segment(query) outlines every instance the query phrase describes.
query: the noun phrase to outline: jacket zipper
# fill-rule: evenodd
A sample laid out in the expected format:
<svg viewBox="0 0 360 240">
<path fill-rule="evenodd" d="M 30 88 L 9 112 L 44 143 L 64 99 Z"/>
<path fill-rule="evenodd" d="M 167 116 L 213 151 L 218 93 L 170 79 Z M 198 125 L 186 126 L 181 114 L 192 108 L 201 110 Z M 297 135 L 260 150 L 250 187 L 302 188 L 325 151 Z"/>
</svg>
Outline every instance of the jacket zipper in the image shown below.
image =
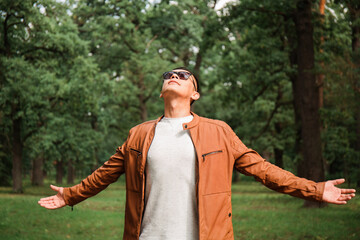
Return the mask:
<svg viewBox="0 0 360 240">
<path fill-rule="evenodd" d="M 196 184 L 196 201 L 198 212 L 198 239 L 201 239 L 200 226 L 200 218 L 199 201 L 199 189 L 200 173 L 199 168 L 200 170 L 200 162 L 197 156 L 196 158 L 196 180 L 195 178 Z M 189 130 L 189 133 L 190 137 L 195 149 L 196 154 L 197 152 L 195 142 L 194 142 L 192 137 L 191 130 Z"/>
<path fill-rule="evenodd" d="M 219 151 L 215 151 L 207 153 L 202 155 L 203 159 L 203 163 L 205 161 L 205 157 L 209 155 L 223 152 L 223 150 L 217 150 Z"/>
<path fill-rule="evenodd" d="M 131 148 L 129 149 L 136 152 L 137 152 L 139 158 L 140 154 L 141 156 L 142 154 L 143 153 L 138 150 Z"/>
<path fill-rule="evenodd" d="M 142 194 L 143 194 L 142 198 L 141 215 L 139 221 L 140 219 L 140 227 L 138 229 L 137 235 L 137 239 L 139 239 L 140 234 L 140 230 L 144 214 L 145 198 L 146 179 L 145 174 L 145 168 L 143 172 L 145 180 L 144 185 L 144 189 L 142 189 Z M 147 158 L 148 152 L 154 138 L 155 133 L 156 123 L 152 130 L 154 133 L 154 135 L 152 137 L 148 147 L 147 146 L 147 151 L 145 148 L 145 158 Z M 130 148 L 130 150 L 132 150 L 138 153 L 138 158 L 143 153 L 135 149 Z M 146 162 L 146 159 L 145 160 Z"/>
</svg>

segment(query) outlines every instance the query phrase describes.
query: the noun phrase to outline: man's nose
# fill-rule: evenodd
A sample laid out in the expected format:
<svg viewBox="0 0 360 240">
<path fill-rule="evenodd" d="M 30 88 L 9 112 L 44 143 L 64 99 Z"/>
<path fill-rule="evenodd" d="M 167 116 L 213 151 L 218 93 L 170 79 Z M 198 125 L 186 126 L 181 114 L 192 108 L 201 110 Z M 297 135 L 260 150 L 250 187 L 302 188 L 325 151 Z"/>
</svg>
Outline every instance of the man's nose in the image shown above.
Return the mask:
<svg viewBox="0 0 360 240">
<path fill-rule="evenodd" d="M 176 78 L 174 79 L 178 79 L 180 78 L 176 75 L 178 74 L 172 74 L 171 79 Z"/>
</svg>

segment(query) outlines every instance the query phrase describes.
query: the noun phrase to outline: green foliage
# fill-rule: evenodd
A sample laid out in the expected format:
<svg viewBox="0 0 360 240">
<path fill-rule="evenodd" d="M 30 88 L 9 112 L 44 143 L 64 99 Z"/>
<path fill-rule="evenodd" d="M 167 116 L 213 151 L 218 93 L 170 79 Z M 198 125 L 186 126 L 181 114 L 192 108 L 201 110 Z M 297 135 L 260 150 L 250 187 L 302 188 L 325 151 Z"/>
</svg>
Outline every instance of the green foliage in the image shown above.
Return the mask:
<svg viewBox="0 0 360 240">
<path fill-rule="evenodd" d="M 358 119 L 356 119 L 356 112 L 359 106 L 358 95 L 356 88 L 357 70 L 353 68 L 352 57 L 353 53 L 351 47 L 351 25 L 348 23 L 351 22 L 347 6 L 340 4 L 335 4 L 331 2 L 328 6 L 336 12 L 328 12 L 325 19 L 325 29 L 322 31 L 325 37 L 325 41 L 323 45 L 324 53 L 319 56 L 325 63 L 320 71 L 325 74 L 324 95 L 324 107 L 321 112 L 324 130 L 323 128 L 322 138 L 324 145 L 324 155 L 327 165 L 329 176 L 333 178 L 342 176 L 346 177 L 349 182 L 355 182 L 359 181 L 360 172 L 357 166 L 360 158 L 360 152 L 356 149 L 357 133 L 356 126 Z"/>
<path fill-rule="evenodd" d="M 13 121 L 21 119 L 21 143 L 24 147 L 23 160 L 26 170 L 31 167 L 32 160 L 38 156 L 45 156 L 45 170 L 52 173 L 56 160 L 66 163 L 71 159 L 78 169 L 85 169 L 86 173 L 106 160 L 125 139 L 131 127 L 148 119 L 154 119 L 163 113 L 163 105 L 159 95 L 162 84 L 161 73 L 175 67 L 186 65 L 199 76 L 202 89 L 201 99 L 194 104 L 194 111 L 203 116 L 225 120 L 247 145 L 274 162 L 274 149 L 283 151 L 284 166 L 291 170 L 295 169 L 297 158 L 292 88 L 292 81 L 296 73 L 296 66 L 292 61 L 296 38 L 292 15 L 296 8 L 294 1 L 257 1 L 247 0 L 231 3 L 217 11 L 216 1 L 187 0 L 183 1 L 115 1 L 70 0 L 66 1 L 44 0 L 21 1 L 2 0 L 0 4 L 0 131 L 0 179 L 9 179 L 13 140 Z M 328 1 L 324 22 L 314 4 L 314 35 L 317 63 L 315 72 L 324 74 L 324 106 L 321 112 L 323 127 L 322 137 L 323 153 L 330 176 L 345 176 L 355 182 L 360 176 L 355 167 L 360 154 L 355 149 L 357 139 L 355 114 L 358 104 L 356 69 L 352 64 L 357 55 L 351 49 L 351 26 L 358 24 L 359 20 L 352 17 L 348 8 L 356 1 Z"/>
<path fill-rule="evenodd" d="M 273 161 L 273 149 L 280 149 L 286 152 L 284 158 L 294 160 L 294 141 L 295 137 L 294 124 L 294 115 L 292 107 L 292 90 L 290 78 L 295 71 L 289 61 L 289 53 L 292 49 L 288 39 L 288 30 L 293 24 L 288 16 L 293 10 L 292 2 L 282 1 L 275 3 L 264 1 L 242 1 L 229 7 L 229 11 L 222 17 L 228 36 L 228 41 L 224 41 L 222 46 L 217 50 L 222 52 L 222 57 L 217 68 L 217 75 L 218 81 L 212 83 L 215 89 L 219 89 L 216 96 L 221 99 L 222 107 L 226 112 L 221 118 L 230 124 L 244 142 L 261 153 L 268 156 Z"/>
<path fill-rule="evenodd" d="M 93 164 L 95 148 L 102 141 L 103 135 L 92 127 L 92 114 L 97 114 L 100 110 L 99 100 L 102 94 L 109 91 L 110 85 L 99 71 L 97 65 L 87 57 L 87 43 L 79 38 L 77 28 L 68 14 L 66 5 L 53 1 L 26 1 L 25 3 L 14 1 L 2 11 L 2 25 L 6 26 L 6 37 L 0 48 L 4 54 L 1 57 L 1 66 L 7 71 L 1 72 L 2 86 L 0 102 L 2 117 L 1 124 L 8 139 L 12 139 L 12 120 L 21 119 L 21 144 L 24 148 L 24 166 L 30 166 L 33 158 L 42 155 L 49 161 L 66 161 L 71 158 L 88 165 Z M 4 152 L 8 156 L 11 152 Z"/>
</svg>

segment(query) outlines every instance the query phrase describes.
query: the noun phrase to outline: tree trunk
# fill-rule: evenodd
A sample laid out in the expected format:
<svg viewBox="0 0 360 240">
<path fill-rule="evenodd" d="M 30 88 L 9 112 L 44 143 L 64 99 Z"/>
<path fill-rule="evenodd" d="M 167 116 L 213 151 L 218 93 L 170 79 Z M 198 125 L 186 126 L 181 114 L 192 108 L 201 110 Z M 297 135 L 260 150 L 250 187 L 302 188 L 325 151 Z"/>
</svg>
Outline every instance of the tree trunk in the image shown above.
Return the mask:
<svg viewBox="0 0 360 240">
<path fill-rule="evenodd" d="M 324 37 L 323 31 L 324 33 L 325 25 L 325 10 L 326 0 L 320 0 L 319 5 L 319 12 L 321 17 L 320 22 L 321 24 L 320 29 L 321 27 L 320 46 L 319 52 L 322 56 L 323 53 Z M 316 77 L 316 79 L 319 91 L 319 109 L 323 108 L 324 104 L 324 84 L 325 75 L 322 73 L 318 73 Z M 322 162 L 324 171 L 324 175 L 325 177 L 325 173 L 328 169 L 328 165 L 327 162 L 325 158 L 322 158 Z M 323 132 L 324 125 L 320 118 L 320 137 L 321 135 L 322 130 Z M 324 69 L 324 62 L 322 61 L 318 64 L 320 65 L 322 70 Z M 322 142 L 322 149 L 324 149 L 324 145 Z"/>
<path fill-rule="evenodd" d="M 234 168 L 233 172 L 232 183 L 235 183 L 239 181 L 240 179 L 240 173 Z"/>
<path fill-rule="evenodd" d="M 281 168 L 283 168 L 283 150 L 276 147 L 274 149 L 275 165 L 276 165 Z M 281 134 L 282 128 L 281 124 L 280 122 L 276 122 L 275 125 L 276 134 L 279 135 Z"/>
<path fill-rule="evenodd" d="M 144 82 L 144 78 L 143 74 L 140 74 L 138 78 L 138 87 L 140 91 L 140 92 L 138 95 L 139 102 L 140 106 L 140 113 L 141 121 L 144 122 L 147 120 L 147 107 L 146 105 L 147 99 L 145 95 L 145 93 L 146 87 Z"/>
<path fill-rule="evenodd" d="M 322 157 L 320 131 L 319 100 L 319 91 L 314 72 L 314 50 L 313 35 L 312 14 L 311 9 L 312 7 L 311 0 L 301 0 L 297 2 L 297 7 L 295 15 L 295 24 L 297 36 L 297 52 L 298 74 L 294 84 L 294 94 L 295 108 L 299 111 L 299 115 L 301 127 L 301 143 L 302 157 L 298 164 L 298 175 L 317 182 L 325 180 Z M 306 201 L 304 205 L 306 207 L 319 207 L 323 204 L 321 203 Z"/>
<path fill-rule="evenodd" d="M 274 149 L 275 165 L 276 165 L 281 168 L 283 168 L 283 149 L 280 149 L 276 147 L 274 147 Z M 283 129 L 282 124 L 281 122 L 275 122 L 275 131 L 277 136 L 281 136 L 282 130 Z M 283 93 L 281 88 L 279 85 L 278 90 L 278 95 L 276 100 L 276 104 L 278 104 L 278 102 L 280 102 L 283 96 Z"/>
<path fill-rule="evenodd" d="M 294 34 L 292 22 L 295 23 L 296 19 L 294 14 L 290 17 L 286 16 L 284 17 L 285 25 L 285 29 L 286 41 L 284 45 L 288 45 L 290 50 L 289 53 L 289 62 L 292 69 L 297 68 L 297 38 L 296 34 Z M 295 127 L 295 136 L 294 151 L 297 156 L 301 156 L 302 152 L 301 147 L 301 132 L 300 111 L 295 102 L 295 92 L 296 87 L 295 86 L 297 78 L 297 74 L 293 72 L 295 71 L 291 71 L 287 74 L 292 84 L 293 100 L 294 117 Z M 288 20 L 291 19 L 291 21 Z"/>
<path fill-rule="evenodd" d="M 319 87 L 319 108 L 322 108 L 323 106 L 323 98 L 324 80 L 325 76 L 323 73 L 319 73 L 316 77 L 317 77 L 317 83 Z M 320 0 L 319 5 L 319 10 L 321 18 L 321 29 L 324 29 L 325 11 L 324 12 L 325 8 L 326 0 Z M 323 52 L 322 46 L 324 42 L 324 38 L 323 34 L 321 34 L 320 39 L 320 54 L 324 53 Z M 322 60 L 319 65 L 323 68 L 324 67 L 324 63 Z M 321 123 L 321 127 L 322 129 L 322 125 Z M 323 30 L 320 31 L 323 32 Z"/>
<path fill-rule="evenodd" d="M 21 193 L 23 192 L 22 181 L 22 152 L 21 131 L 21 118 L 18 118 L 12 121 L 13 127 L 13 150 L 12 148 L 13 157 L 12 155 L 13 161 L 12 172 L 13 188 L 13 192 L 17 193 Z"/>
<path fill-rule="evenodd" d="M 57 161 L 56 164 L 56 183 L 58 184 L 62 184 L 63 177 L 64 171 L 63 166 L 63 162 L 61 161 Z"/>
<path fill-rule="evenodd" d="M 100 162 L 100 160 L 98 156 L 98 148 L 96 147 L 94 148 L 95 154 L 94 152 L 95 158 L 95 163 L 94 161 L 93 165 L 91 169 L 91 172 L 95 171 L 99 166 Z M 92 127 L 93 130 L 98 131 L 98 117 L 95 115 L 93 115 L 91 123 Z M 75 169 L 74 171 L 74 179 L 75 177 Z"/>
<path fill-rule="evenodd" d="M 350 16 L 352 24 L 351 26 L 352 30 L 352 47 L 353 55 L 354 81 L 354 86 L 353 86 L 355 93 L 356 111 L 355 109 L 356 128 L 357 136 L 356 140 L 355 149 L 360 153 L 360 76 L 359 72 L 360 66 L 360 25 L 357 21 L 359 20 L 360 16 L 360 4 L 357 4 L 354 2 L 349 1 L 348 6 L 350 12 Z M 356 184 L 358 188 L 360 185 L 360 171 L 358 171 Z"/>
<path fill-rule="evenodd" d="M 199 51 L 196 57 L 196 60 L 194 69 L 194 73 L 198 79 L 199 77 L 200 79 L 200 69 L 202 62 L 202 49 L 203 48 L 199 49 Z"/>
<path fill-rule="evenodd" d="M 140 109 L 140 115 L 142 122 L 145 122 L 147 119 L 147 110 L 146 101 L 144 101 L 144 95 L 142 94 L 139 95 Z"/>
<path fill-rule="evenodd" d="M 35 186 L 43 186 L 44 184 L 44 175 L 43 168 L 44 160 L 42 155 L 37 157 L 33 160 L 32 173 L 32 185 Z"/>
<path fill-rule="evenodd" d="M 75 171 L 72 159 L 71 158 L 68 162 L 67 175 L 67 183 L 70 184 L 74 184 L 75 176 Z"/>
<path fill-rule="evenodd" d="M 283 150 L 279 149 L 280 148 L 275 148 L 274 151 L 275 161 L 275 165 L 281 168 L 284 168 L 283 163 Z"/>
</svg>

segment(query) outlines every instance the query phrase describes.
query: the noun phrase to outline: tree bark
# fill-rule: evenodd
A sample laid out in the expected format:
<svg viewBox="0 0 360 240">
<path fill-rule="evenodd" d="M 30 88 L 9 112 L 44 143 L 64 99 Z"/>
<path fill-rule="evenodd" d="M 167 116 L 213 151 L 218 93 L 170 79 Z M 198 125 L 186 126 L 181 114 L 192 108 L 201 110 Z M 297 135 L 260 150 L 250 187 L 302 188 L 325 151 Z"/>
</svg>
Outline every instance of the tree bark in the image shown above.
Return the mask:
<svg viewBox="0 0 360 240">
<path fill-rule="evenodd" d="M 67 175 L 67 183 L 70 184 L 74 184 L 75 176 L 75 171 L 73 163 L 73 161 L 71 158 L 68 162 Z"/>
<path fill-rule="evenodd" d="M 232 183 L 234 183 L 239 182 L 240 178 L 240 175 L 238 171 L 234 168 L 233 172 Z"/>
<path fill-rule="evenodd" d="M 145 96 L 145 92 L 146 88 L 144 81 L 144 75 L 142 74 L 140 74 L 138 80 L 138 85 L 140 92 L 138 95 L 139 102 L 140 106 L 140 115 L 142 122 L 145 122 L 147 119 L 147 108 L 146 104 L 147 100 Z"/>
<path fill-rule="evenodd" d="M 37 157 L 33 160 L 32 173 L 32 185 L 35 186 L 43 186 L 44 184 L 44 175 L 43 168 L 44 160 L 42 155 Z"/>
<path fill-rule="evenodd" d="M 312 13 L 312 4 L 311 0 L 301 0 L 297 2 L 297 8 L 295 14 L 295 25 L 297 36 L 297 54 L 298 72 L 297 77 L 294 83 L 294 98 L 295 108 L 298 110 L 299 114 L 301 129 L 301 143 L 302 157 L 298 164 L 298 175 L 317 182 L 324 181 L 325 177 L 324 172 L 321 147 L 319 105 L 319 91 L 314 70 L 314 47 L 313 36 Z M 305 201 L 304 207 L 319 207 L 323 204 L 309 201 Z"/>
<path fill-rule="evenodd" d="M 283 150 L 276 147 L 274 149 L 275 165 L 281 168 L 283 168 Z M 276 134 L 279 135 L 280 135 L 282 130 L 282 126 L 280 122 L 276 122 L 275 125 Z"/>
<path fill-rule="evenodd" d="M 323 106 L 323 98 L 324 80 L 325 76 L 323 73 L 319 73 L 316 77 L 317 77 L 317 83 L 319 87 L 319 108 L 322 108 Z M 326 0 L 320 0 L 319 5 L 319 10 L 321 18 L 321 29 L 323 29 L 324 22 L 325 16 L 325 8 Z M 324 38 L 323 34 L 321 34 L 320 39 L 320 54 L 324 53 L 323 52 L 322 46 L 324 42 Z M 323 68 L 324 67 L 324 63 L 322 60 L 319 65 Z M 321 127 L 322 129 L 322 125 L 321 123 Z M 321 32 L 323 32 L 322 30 Z"/>
<path fill-rule="evenodd" d="M 197 54 L 196 59 L 196 61 L 194 69 L 194 73 L 198 79 L 199 77 L 200 79 L 200 70 L 202 62 L 202 47 Z"/>
<path fill-rule="evenodd" d="M 145 122 L 147 119 L 147 110 L 146 101 L 144 101 L 144 95 L 142 94 L 139 95 L 140 111 L 140 115 L 142 122 Z"/>
<path fill-rule="evenodd" d="M 63 168 L 63 162 L 61 161 L 57 161 L 56 164 L 56 182 L 57 184 L 61 184 L 63 183 L 62 179 L 63 180 L 64 169 Z"/>
<path fill-rule="evenodd" d="M 274 151 L 275 163 L 278 167 L 283 168 L 283 149 L 282 149 L 275 147 L 274 146 Z M 282 131 L 283 129 L 283 125 L 281 122 L 277 121 L 274 125 L 275 125 L 275 131 L 277 136 L 281 136 Z M 280 102 L 283 97 L 283 94 L 282 89 L 279 85 L 278 89 L 278 93 L 276 101 L 276 106 Z"/>
<path fill-rule="evenodd" d="M 295 24 L 296 20 L 295 14 L 287 16 L 287 15 L 284 16 L 286 41 L 284 44 L 289 46 L 289 62 L 292 69 L 297 68 L 297 37 L 293 30 L 294 26 L 291 23 Z M 287 74 L 292 84 L 293 102 L 294 113 L 295 131 L 295 136 L 294 151 L 298 157 L 302 154 L 301 145 L 301 130 L 300 111 L 297 107 L 295 100 L 296 84 L 297 78 L 297 74 L 292 71 Z M 284 49 L 285 51 L 285 46 Z"/>
<path fill-rule="evenodd" d="M 359 20 L 360 14 L 360 4 L 353 1 L 349 1 L 348 6 L 350 14 L 350 19 L 352 23 L 351 25 L 352 33 L 352 45 L 353 57 L 352 62 L 353 60 L 354 76 L 354 86 L 353 86 L 355 93 L 356 111 L 355 109 L 356 129 L 357 135 L 356 139 L 355 148 L 356 151 L 360 152 L 360 76 L 359 72 L 360 66 L 360 23 L 354 24 Z M 358 188 L 360 185 L 360 171 L 358 171 L 356 184 Z"/>
<path fill-rule="evenodd" d="M 22 179 L 22 152 L 21 131 L 21 118 L 16 118 L 18 119 L 13 119 L 12 123 L 13 125 L 13 146 L 12 151 L 13 157 L 12 155 L 13 161 L 12 172 L 13 188 L 13 192 L 17 193 L 21 193 L 23 192 Z"/>
<path fill-rule="evenodd" d="M 275 148 L 274 151 L 275 161 L 275 165 L 281 168 L 284 168 L 283 163 L 283 150 L 278 148 Z"/>
<path fill-rule="evenodd" d="M 95 163 L 94 161 L 93 165 L 91 169 L 91 172 L 95 171 L 99 166 L 100 162 L 98 155 L 98 148 L 96 147 L 94 148 L 95 154 Z M 95 115 L 93 115 L 91 123 L 92 127 L 93 130 L 98 131 L 98 117 Z M 74 179 L 75 177 L 75 169 L 74 171 Z"/>
</svg>

